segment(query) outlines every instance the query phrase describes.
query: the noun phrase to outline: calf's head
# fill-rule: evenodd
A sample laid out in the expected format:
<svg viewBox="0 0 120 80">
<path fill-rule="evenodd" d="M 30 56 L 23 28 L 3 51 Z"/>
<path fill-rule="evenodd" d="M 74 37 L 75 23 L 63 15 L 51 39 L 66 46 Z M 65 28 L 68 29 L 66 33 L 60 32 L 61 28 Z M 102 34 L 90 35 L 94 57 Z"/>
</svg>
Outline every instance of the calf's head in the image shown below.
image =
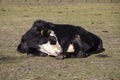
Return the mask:
<svg viewBox="0 0 120 80">
<path fill-rule="evenodd" d="M 54 32 L 54 31 L 51 30 L 51 29 L 53 26 L 54 25 L 50 23 L 48 24 L 47 22 L 41 21 L 35 21 L 32 27 L 33 28 L 31 28 L 22 36 L 21 41 L 17 48 L 17 52 L 18 51 L 22 53 L 29 53 L 36 54 L 36 52 L 39 52 L 37 51 L 44 53 L 49 54 L 47 55 L 58 56 L 61 52 L 62 54 L 62 49 L 59 43 L 58 44 L 58 40 Z"/>
</svg>

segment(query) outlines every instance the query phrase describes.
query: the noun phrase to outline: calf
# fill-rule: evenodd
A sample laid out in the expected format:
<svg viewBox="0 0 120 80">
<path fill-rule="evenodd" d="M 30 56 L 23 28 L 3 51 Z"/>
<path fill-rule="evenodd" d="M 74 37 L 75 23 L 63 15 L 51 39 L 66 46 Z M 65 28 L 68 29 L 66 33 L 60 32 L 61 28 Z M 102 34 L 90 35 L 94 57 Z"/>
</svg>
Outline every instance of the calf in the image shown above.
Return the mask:
<svg viewBox="0 0 120 80">
<path fill-rule="evenodd" d="M 35 21 L 31 29 L 23 35 L 20 45 L 18 47 L 18 51 L 23 53 L 26 52 L 28 54 L 32 53 L 32 54 L 36 55 L 45 56 L 49 55 L 56 56 L 58 58 L 67 58 L 76 57 L 80 58 L 83 57 L 87 57 L 92 54 L 94 53 L 98 53 L 103 51 L 103 45 L 102 41 L 99 37 L 92 33 L 79 26 L 75 26 L 66 24 L 55 24 L 53 23 L 40 20 L 36 21 Z"/>
</svg>

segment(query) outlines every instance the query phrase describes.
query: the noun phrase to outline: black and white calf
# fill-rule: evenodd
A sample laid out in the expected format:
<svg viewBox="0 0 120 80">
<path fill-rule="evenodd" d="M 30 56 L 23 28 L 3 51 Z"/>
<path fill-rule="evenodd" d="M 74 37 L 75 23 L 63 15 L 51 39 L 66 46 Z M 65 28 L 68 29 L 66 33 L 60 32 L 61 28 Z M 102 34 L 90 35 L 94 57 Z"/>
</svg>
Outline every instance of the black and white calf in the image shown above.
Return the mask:
<svg viewBox="0 0 120 80">
<path fill-rule="evenodd" d="M 50 55 L 55 56 L 59 58 L 79 57 L 86 57 L 92 54 L 93 53 L 98 53 L 103 51 L 103 44 L 101 39 L 97 36 L 90 32 L 79 26 L 75 26 L 66 24 L 55 24 L 53 23 L 40 20 L 37 21 L 35 21 L 32 28 L 24 35 L 23 36 L 20 45 L 18 46 L 18 50 L 19 52 L 26 51 L 24 52 L 40 55 Z M 26 48 L 26 50 L 23 49 Z"/>
</svg>

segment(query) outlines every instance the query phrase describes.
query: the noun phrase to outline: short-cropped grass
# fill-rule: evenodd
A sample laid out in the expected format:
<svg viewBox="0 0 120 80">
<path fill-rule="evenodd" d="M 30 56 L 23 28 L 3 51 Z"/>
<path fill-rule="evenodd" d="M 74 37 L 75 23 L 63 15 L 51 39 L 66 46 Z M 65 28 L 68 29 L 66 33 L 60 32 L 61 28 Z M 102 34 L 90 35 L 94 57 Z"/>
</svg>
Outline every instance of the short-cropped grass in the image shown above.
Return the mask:
<svg viewBox="0 0 120 80">
<path fill-rule="evenodd" d="M 58 5 L 60 4 L 50 5 L 0 5 L 0 80 L 120 80 L 120 4 L 79 4 L 75 3 L 77 4 L 64 4 Z M 34 21 L 39 19 L 44 20 L 56 23 L 66 24 L 70 24 L 84 27 L 86 30 L 90 31 L 99 36 L 102 38 L 105 50 L 105 51 L 99 54 L 95 54 L 90 56 L 87 58 L 65 59 L 63 60 L 56 60 L 55 58 L 49 57 L 29 57 L 24 54 L 21 54 L 16 51 L 17 45 L 19 44 L 21 36 L 31 27 Z"/>
</svg>

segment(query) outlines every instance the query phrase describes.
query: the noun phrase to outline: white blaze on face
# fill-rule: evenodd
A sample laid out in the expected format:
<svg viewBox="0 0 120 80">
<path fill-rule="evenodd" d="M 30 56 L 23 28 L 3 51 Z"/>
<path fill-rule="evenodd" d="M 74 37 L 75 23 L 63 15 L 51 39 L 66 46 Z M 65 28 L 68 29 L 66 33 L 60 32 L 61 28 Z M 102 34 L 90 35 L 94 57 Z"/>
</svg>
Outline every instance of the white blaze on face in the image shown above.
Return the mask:
<svg viewBox="0 0 120 80">
<path fill-rule="evenodd" d="M 40 50 L 40 51 L 45 53 L 49 55 L 56 56 L 58 56 L 62 51 L 62 49 L 59 43 L 58 42 L 57 38 L 54 32 L 55 31 L 51 31 L 50 36 L 54 36 L 56 39 L 56 44 L 54 45 L 51 44 L 49 40 L 47 43 L 40 45 L 39 44 Z"/>
</svg>

